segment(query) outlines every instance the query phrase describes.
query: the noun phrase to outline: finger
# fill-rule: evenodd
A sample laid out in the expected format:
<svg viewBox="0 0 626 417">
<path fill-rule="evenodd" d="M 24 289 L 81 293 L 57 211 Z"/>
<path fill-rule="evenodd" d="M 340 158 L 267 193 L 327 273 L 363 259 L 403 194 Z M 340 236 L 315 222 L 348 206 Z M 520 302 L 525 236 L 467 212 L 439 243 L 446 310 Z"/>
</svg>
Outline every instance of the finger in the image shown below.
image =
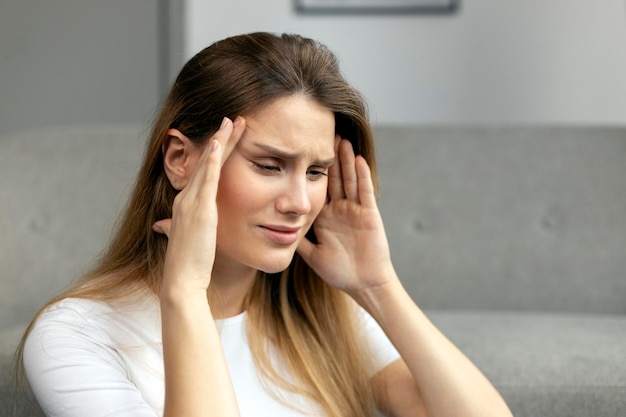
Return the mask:
<svg viewBox="0 0 626 417">
<path fill-rule="evenodd" d="M 214 202 L 216 198 L 223 157 L 223 148 L 221 142 L 217 140 L 212 140 L 207 147 L 209 152 L 208 160 L 206 161 L 203 171 L 202 169 L 203 176 L 199 182 L 199 187 L 197 191 L 197 195 L 200 200 Z"/>
<path fill-rule="evenodd" d="M 224 163 L 235 147 L 244 132 L 246 124 L 242 117 L 238 116 L 234 123 L 229 119 L 225 117 L 222 122 L 220 128 L 209 141 L 198 161 L 197 165 L 188 185 L 186 193 L 198 193 L 202 188 L 206 186 L 206 182 L 210 178 L 215 180 L 219 179 L 219 171 L 216 176 L 211 170 L 210 164 L 216 164 L 221 169 Z M 213 154 L 212 145 L 215 141 L 221 145 L 219 147 L 222 151 L 221 156 L 218 160 Z"/>
<path fill-rule="evenodd" d="M 155 222 L 152 228 L 155 232 L 162 234 L 165 234 L 169 239 L 170 233 L 172 220 L 170 219 L 165 219 Z"/>
<path fill-rule="evenodd" d="M 315 249 L 316 249 L 316 245 L 306 238 L 301 240 L 296 250 L 300 255 L 305 262 L 309 265 L 311 265 L 310 260 L 312 259 L 312 255 Z"/>
<path fill-rule="evenodd" d="M 345 198 L 342 179 L 341 174 L 341 162 L 339 156 L 339 144 L 341 143 L 341 139 L 339 135 L 336 135 L 335 142 L 336 145 L 335 148 L 337 155 L 336 159 L 334 164 L 329 167 L 328 176 L 328 195 L 331 200 L 336 199 L 341 199 Z"/>
<path fill-rule="evenodd" d="M 376 197 L 370 169 L 365 158 L 359 155 L 355 160 L 356 173 L 358 180 L 358 202 L 365 207 L 369 207 L 371 208 L 376 207 Z"/>
<path fill-rule="evenodd" d="M 209 159 L 212 152 L 210 146 L 213 141 L 217 141 L 221 143 L 224 149 L 228 141 L 234 130 L 234 125 L 232 121 L 228 118 L 224 117 L 220 126 L 218 130 L 209 140 L 197 164 L 204 163 Z"/>
<path fill-rule="evenodd" d="M 221 169 L 241 138 L 246 126 L 246 120 L 242 117 L 238 115 L 233 123 L 229 118 L 225 118 L 220 128 L 211 140 L 207 146 L 209 154 L 205 172 L 205 183 L 212 185 L 208 188 L 203 187 L 199 192 L 199 196 L 206 196 L 214 201 L 217 195 L 217 190 Z"/>
<path fill-rule="evenodd" d="M 355 157 L 352 145 L 348 140 L 342 140 L 339 147 L 339 155 L 341 163 L 341 172 L 344 192 L 347 200 L 357 202 L 359 201 L 357 178 L 357 175 L 355 169 Z"/>
<path fill-rule="evenodd" d="M 224 144 L 223 149 L 224 149 L 222 157 L 221 165 L 223 166 L 224 163 L 228 158 L 234 149 L 241 138 L 246 127 L 246 121 L 243 117 L 239 116 L 234 119 L 233 125 L 233 129 L 228 137 L 225 142 L 221 142 Z"/>
<path fill-rule="evenodd" d="M 185 195 L 189 194 L 194 195 L 204 186 L 208 173 L 209 165 L 209 161 L 213 153 L 211 145 L 215 142 L 221 143 L 226 142 L 233 130 L 233 123 L 225 116 L 219 129 L 208 142 L 197 161 L 193 172 L 187 185 L 181 194 Z M 217 160 L 218 166 L 221 166 L 221 160 Z"/>
</svg>

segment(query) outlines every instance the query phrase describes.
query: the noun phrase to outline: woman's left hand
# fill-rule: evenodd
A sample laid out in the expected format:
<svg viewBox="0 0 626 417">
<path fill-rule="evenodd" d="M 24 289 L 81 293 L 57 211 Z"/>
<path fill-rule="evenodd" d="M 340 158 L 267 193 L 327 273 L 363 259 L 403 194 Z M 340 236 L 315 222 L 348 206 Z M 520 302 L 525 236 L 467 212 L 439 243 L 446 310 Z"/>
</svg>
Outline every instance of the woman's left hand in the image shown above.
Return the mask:
<svg viewBox="0 0 626 417">
<path fill-rule="evenodd" d="M 397 278 L 392 265 L 388 244 L 381 216 L 377 206 L 371 172 L 363 156 L 355 156 L 351 142 L 339 139 L 337 162 L 329 168 L 328 195 L 329 199 L 317 218 L 313 226 L 317 239 L 317 245 L 306 239 L 299 245 L 298 252 L 320 277 L 332 286 L 353 294 L 384 284 Z"/>
<path fill-rule="evenodd" d="M 329 285 L 343 290 L 351 296 L 376 320 L 400 354 L 402 359 L 387 366 L 378 374 L 383 376 L 375 381 L 379 389 L 386 393 L 385 402 L 391 414 L 399 416 L 418 415 L 443 416 L 512 416 L 502 398 L 480 371 L 428 319 L 403 288 L 393 268 L 381 217 L 377 207 L 370 171 L 365 160 L 359 156 L 355 158 L 350 142 L 342 140 L 339 146 L 339 158 L 329 172 L 328 201 L 313 225 L 319 243 L 315 244 L 305 239 L 297 249 L 303 258 Z"/>
</svg>

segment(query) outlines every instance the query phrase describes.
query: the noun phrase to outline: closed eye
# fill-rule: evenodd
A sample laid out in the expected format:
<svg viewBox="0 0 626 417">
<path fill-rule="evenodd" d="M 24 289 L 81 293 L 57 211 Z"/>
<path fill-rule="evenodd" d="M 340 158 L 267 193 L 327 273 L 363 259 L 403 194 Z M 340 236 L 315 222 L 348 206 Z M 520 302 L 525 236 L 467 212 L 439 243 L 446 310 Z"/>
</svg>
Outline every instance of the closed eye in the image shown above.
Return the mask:
<svg viewBox="0 0 626 417">
<path fill-rule="evenodd" d="M 311 179 L 316 180 L 320 179 L 328 175 L 327 172 L 317 169 L 310 169 L 307 173 L 307 174 Z"/>
<path fill-rule="evenodd" d="M 259 172 L 263 175 L 275 175 L 281 172 L 283 168 L 282 168 L 280 164 L 263 163 L 254 161 L 252 161 L 252 165 L 255 170 Z M 327 176 L 327 169 L 319 167 L 309 168 L 306 173 L 307 177 L 311 180 L 315 181 Z"/>
<path fill-rule="evenodd" d="M 259 171 L 263 173 L 269 173 L 278 172 L 281 170 L 280 166 L 275 165 L 263 164 L 255 162 L 252 162 L 253 167 Z"/>
</svg>

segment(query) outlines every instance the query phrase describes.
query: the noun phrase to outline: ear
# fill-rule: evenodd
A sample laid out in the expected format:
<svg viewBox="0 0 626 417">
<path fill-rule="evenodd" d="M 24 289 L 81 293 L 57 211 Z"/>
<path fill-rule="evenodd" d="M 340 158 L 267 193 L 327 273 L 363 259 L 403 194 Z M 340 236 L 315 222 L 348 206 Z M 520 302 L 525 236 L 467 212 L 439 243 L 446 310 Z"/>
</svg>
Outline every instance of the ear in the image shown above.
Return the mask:
<svg viewBox="0 0 626 417">
<path fill-rule="evenodd" d="M 186 186 L 190 178 L 200 154 L 199 148 L 177 129 L 169 129 L 167 137 L 162 145 L 162 150 L 164 162 L 164 170 L 170 182 L 175 189 L 180 191 Z"/>
</svg>

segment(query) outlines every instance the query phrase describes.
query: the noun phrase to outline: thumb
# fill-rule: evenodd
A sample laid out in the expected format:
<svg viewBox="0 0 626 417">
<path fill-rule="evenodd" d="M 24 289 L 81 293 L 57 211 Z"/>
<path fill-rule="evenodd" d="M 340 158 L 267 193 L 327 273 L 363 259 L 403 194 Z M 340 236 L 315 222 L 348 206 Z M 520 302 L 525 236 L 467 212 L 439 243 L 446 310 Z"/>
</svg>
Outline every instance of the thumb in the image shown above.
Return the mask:
<svg viewBox="0 0 626 417">
<path fill-rule="evenodd" d="M 156 232 L 162 234 L 164 234 L 169 238 L 172 220 L 170 219 L 165 219 L 158 221 L 153 224 L 152 229 Z"/>
<path fill-rule="evenodd" d="M 316 249 L 316 245 L 305 237 L 301 241 L 298 246 L 296 250 L 298 253 L 307 264 L 311 265 L 310 263 L 313 254 Z"/>
</svg>

